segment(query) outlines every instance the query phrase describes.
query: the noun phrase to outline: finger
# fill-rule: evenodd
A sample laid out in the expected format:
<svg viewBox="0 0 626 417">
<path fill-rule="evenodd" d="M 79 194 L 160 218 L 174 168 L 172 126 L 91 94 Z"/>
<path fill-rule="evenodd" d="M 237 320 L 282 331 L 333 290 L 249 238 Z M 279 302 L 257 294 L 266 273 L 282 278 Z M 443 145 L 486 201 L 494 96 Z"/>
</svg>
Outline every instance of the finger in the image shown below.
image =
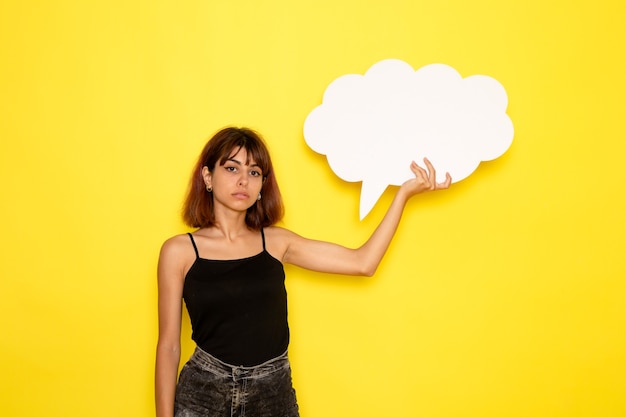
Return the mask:
<svg viewBox="0 0 626 417">
<path fill-rule="evenodd" d="M 436 171 L 434 167 L 430 161 L 429 162 L 428 158 L 424 158 L 424 162 L 426 165 L 428 169 L 428 181 L 430 182 L 432 190 L 433 189 L 435 189 L 437 185 L 436 180 Z"/>
<path fill-rule="evenodd" d="M 451 176 L 447 171 L 446 174 L 446 179 L 444 182 L 440 183 L 437 184 L 437 189 L 446 189 L 450 187 L 452 180 Z"/>
<path fill-rule="evenodd" d="M 428 173 L 414 161 L 412 161 L 411 165 L 411 169 L 414 174 L 418 177 L 424 178 L 428 178 Z"/>
</svg>

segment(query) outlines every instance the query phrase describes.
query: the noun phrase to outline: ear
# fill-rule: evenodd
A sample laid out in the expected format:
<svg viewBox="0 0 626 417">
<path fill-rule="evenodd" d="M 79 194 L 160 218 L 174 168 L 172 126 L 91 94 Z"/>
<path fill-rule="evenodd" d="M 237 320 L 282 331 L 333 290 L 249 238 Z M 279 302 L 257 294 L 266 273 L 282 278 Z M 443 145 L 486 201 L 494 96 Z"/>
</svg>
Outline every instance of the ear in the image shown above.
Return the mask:
<svg viewBox="0 0 626 417">
<path fill-rule="evenodd" d="M 213 186 L 212 185 L 211 180 L 212 180 L 212 176 L 211 172 L 207 166 L 204 166 L 202 169 L 202 176 L 206 186 L 209 187 Z"/>
</svg>

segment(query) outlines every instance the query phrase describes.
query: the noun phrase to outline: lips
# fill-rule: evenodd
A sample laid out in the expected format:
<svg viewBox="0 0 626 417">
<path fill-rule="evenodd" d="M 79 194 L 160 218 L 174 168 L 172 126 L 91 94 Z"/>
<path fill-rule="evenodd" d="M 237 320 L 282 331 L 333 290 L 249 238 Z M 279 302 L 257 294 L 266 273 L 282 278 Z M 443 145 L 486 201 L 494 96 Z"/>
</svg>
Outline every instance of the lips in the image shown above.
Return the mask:
<svg viewBox="0 0 626 417">
<path fill-rule="evenodd" d="M 237 192 L 239 193 L 235 193 L 231 194 L 234 195 L 232 196 L 238 199 L 248 199 L 249 197 L 250 196 L 246 193 L 242 192 Z"/>
</svg>

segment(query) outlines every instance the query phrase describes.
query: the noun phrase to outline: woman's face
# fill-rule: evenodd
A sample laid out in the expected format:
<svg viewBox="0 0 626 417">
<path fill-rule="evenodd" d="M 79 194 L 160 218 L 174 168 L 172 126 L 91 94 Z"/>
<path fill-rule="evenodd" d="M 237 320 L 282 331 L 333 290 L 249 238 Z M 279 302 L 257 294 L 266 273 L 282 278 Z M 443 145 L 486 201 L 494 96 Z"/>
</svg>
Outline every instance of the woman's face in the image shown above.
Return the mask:
<svg viewBox="0 0 626 417">
<path fill-rule="evenodd" d="M 216 164 L 212 172 L 206 167 L 203 168 L 203 175 L 206 185 L 212 188 L 213 197 L 216 209 L 220 206 L 237 211 L 245 211 L 256 203 L 263 184 L 263 172 L 253 159 L 248 160 L 248 154 L 246 148 L 241 148 L 229 156 L 223 165 Z"/>
</svg>

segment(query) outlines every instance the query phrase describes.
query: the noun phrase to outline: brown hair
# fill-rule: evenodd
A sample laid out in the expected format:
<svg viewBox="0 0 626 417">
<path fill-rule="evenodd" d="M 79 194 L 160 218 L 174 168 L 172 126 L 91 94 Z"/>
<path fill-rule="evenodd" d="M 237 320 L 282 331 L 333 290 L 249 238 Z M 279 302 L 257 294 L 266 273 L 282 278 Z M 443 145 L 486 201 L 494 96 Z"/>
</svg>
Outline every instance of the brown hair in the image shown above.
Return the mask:
<svg viewBox="0 0 626 417">
<path fill-rule="evenodd" d="M 193 169 L 188 192 L 183 207 L 183 220 L 190 227 L 209 227 L 215 225 L 213 194 L 208 192 L 202 174 L 202 168 L 206 165 L 212 173 L 218 164 L 222 165 L 227 161 L 228 157 L 242 148 L 246 150 L 249 160 L 254 160 L 261 170 L 263 175 L 262 199 L 257 201 L 253 206 L 248 209 L 245 220 L 248 227 L 255 230 L 270 226 L 282 219 L 284 212 L 282 200 L 278 185 L 275 177 L 271 160 L 267 147 L 260 135 L 256 132 L 247 128 L 226 127 L 215 134 L 205 145 Z"/>
</svg>

